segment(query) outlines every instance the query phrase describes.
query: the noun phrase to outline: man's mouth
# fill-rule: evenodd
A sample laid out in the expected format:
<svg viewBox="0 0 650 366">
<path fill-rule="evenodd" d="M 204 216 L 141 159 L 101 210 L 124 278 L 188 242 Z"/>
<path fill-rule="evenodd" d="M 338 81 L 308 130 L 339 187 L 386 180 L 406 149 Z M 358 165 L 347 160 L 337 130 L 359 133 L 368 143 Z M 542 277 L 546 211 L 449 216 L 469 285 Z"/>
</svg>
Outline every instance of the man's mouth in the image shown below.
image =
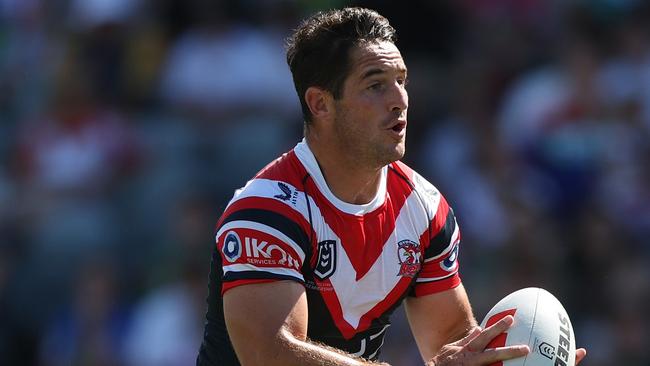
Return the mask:
<svg viewBox="0 0 650 366">
<path fill-rule="evenodd" d="M 388 129 L 391 129 L 396 132 L 400 132 L 406 128 L 407 122 L 405 121 L 399 121 L 396 123 L 391 127 Z"/>
</svg>

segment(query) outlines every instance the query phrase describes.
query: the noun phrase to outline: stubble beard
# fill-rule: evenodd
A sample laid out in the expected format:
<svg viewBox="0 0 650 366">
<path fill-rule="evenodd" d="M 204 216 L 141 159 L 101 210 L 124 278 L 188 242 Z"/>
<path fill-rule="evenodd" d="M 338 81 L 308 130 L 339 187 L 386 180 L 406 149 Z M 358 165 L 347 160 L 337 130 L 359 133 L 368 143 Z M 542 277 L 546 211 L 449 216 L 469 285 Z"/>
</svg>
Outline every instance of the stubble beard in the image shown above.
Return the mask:
<svg viewBox="0 0 650 366">
<path fill-rule="evenodd" d="M 389 164 L 402 158 L 405 153 L 405 140 L 401 141 L 397 146 L 387 146 L 379 141 L 370 140 L 367 133 L 363 128 L 363 122 L 349 120 L 346 112 L 342 108 L 337 111 L 335 119 L 335 131 L 336 135 L 344 154 L 359 167 L 368 167 L 374 169 L 380 169 Z M 360 126 L 360 128 L 355 128 L 352 126 Z"/>
</svg>

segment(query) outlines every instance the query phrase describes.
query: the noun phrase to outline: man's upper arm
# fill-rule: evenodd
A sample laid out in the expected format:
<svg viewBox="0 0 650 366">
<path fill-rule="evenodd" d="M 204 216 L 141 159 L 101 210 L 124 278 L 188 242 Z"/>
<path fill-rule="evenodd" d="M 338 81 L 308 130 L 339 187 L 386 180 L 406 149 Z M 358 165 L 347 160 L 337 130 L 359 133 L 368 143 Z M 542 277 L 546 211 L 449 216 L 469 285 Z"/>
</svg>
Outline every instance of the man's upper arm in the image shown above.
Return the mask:
<svg viewBox="0 0 650 366">
<path fill-rule="evenodd" d="M 299 210 L 277 195 L 282 187 L 292 192 L 294 188 L 285 183 L 262 179 L 254 179 L 245 189 L 237 193 L 224 212 L 218 224 L 215 239 L 221 267 L 215 270 L 220 274 L 220 290 L 223 301 L 223 314 L 229 336 L 238 359 L 244 365 L 262 365 L 283 364 L 282 358 L 291 356 L 286 343 L 306 340 L 307 327 L 307 301 L 303 283 L 302 267 L 310 249 L 309 232 L 311 228 Z"/>
<path fill-rule="evenodd" d="M 300 283 L 293 281 L 276 281 L 274 282 L 244 285 L 233 288 L 226 292 L 223 297 L 224 307 L 224 315 L 230 338 L 238 358 L 243 365 L 262 365 L 282 364 L 281 351 L 286 345 L 281 344 L 292 337 L 301 340 L 306 340 L 308 317 L 306 294 L 304 288 Z"/>
<path fill-rule="evenodd" d="M 421 354 L 425 361 L 430 359 L 439 352 L 440 348 L 444 345 L 462 338 L 476 324 L 467 295 L 462 284 L 454 288 L 444 291 L 420 297 L 411 297 L 406 299 L 405 308 L 409 323 Z"/>
</svg>

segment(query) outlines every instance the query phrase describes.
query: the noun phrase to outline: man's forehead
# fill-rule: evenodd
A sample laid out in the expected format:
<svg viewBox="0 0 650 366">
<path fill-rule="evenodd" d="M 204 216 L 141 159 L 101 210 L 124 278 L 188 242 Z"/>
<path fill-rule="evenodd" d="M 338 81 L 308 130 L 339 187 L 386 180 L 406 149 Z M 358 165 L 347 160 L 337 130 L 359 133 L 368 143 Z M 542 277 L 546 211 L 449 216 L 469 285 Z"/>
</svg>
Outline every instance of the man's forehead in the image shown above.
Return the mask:
<svg viewBox="0 0 650 366">
<path fill-rule="evenodd" d="M 393 43 L 384 41 L 384 42 L 363 43 L 354 48 L 351 54 L 352 64 L 354 73 L 359 73 L 362 77 L 368 69 L 380 69 L 386 71 L 390 69 L 396 69 L 400 71 L 406 72 L 406 67 L 399 50 Z"/>
</svg>

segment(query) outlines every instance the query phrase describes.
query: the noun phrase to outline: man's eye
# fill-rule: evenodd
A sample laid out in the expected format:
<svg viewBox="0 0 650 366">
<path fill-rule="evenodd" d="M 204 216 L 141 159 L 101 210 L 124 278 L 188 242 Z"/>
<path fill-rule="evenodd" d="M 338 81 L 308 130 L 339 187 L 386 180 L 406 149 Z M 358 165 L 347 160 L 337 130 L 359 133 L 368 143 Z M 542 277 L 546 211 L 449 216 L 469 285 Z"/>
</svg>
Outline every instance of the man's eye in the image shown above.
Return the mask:
<svg viewBox="0 0 650 366">
<path fill-rule="evenodd" d="M 379 90 L 381 89 L 381 85 L 383 85 L 380 83 L 374 83 L 369 86 L 368 87 L 369 90 Z"/>
<path fill-rule="evenodd" d="M 403 85 L 404 86 L 408 85 L 409 81 L 408 77 L 403 79 L 399 79 L 397 80 L 399 85 Z"/>
</svg>

